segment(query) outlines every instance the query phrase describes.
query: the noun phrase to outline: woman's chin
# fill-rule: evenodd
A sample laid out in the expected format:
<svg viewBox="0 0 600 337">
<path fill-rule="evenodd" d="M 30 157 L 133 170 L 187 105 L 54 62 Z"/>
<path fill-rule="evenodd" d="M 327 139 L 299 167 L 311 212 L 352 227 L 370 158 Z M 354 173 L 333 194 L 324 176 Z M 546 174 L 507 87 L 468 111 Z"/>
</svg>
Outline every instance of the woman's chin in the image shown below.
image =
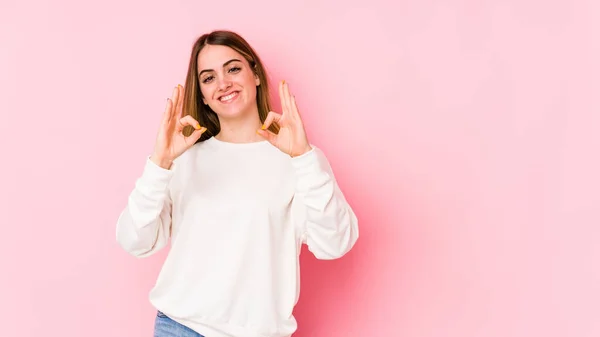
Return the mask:
<svg viewBox="0 0 600 337">
<path fill-rule="evenodd" d="M 219 118 L 228 119 L 235 119 L 247 117 L 251 111 L 255 110 L 250 107 L 238 105 L 233 105 L 229 106 L 220 106 L 218 110 L 213 110 Z"/>
</svg>

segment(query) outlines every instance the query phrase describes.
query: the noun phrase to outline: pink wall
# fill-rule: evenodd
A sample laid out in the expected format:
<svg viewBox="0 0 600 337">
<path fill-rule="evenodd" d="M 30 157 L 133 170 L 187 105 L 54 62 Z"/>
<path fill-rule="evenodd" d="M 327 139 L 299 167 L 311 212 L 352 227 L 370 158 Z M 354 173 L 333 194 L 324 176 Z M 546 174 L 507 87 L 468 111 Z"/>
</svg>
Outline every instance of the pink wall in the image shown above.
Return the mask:
<svg viewBox="0 0 600 337">
<path fill-rule="evenodd" d="M 311 139 L 326 151 L 347 196 L 360 218 L 361 236 L 355 250 L 341 260 L 325 262 L 303 254 L 303 288 L 297 312 L 300 328 L 297 336 L 413 336 L 417 337 L 600 336 L 600 132 L 600 4 L 591 0 L 534 1 L 376 1 L 325 3 L 318 1 L 171 1 L 94 1 L 4 1 L 0 6 L 1 175 L 0 323 L 2 336 L 150 336 L 154 317 L 147 296 L 167 251 L 143 261 L 128 257 L 115 243 L 115 221 L 152 145 L 165 100 L 174 85 L 183 81 L 191 43 L 199 34 L 218 27 L 239 30 L 256 48 L 270 68 L 273 82 L 286 78 L 297 95 Z"/>
</svg>

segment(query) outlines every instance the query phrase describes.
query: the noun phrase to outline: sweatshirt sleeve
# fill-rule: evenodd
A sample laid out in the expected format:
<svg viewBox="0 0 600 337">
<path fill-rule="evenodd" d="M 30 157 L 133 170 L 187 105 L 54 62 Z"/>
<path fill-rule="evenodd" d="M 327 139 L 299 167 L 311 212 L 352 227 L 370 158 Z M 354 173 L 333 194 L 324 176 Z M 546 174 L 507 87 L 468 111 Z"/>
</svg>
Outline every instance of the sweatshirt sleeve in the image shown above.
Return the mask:
<svg viewBox="0 0 600 337">
<path fill-rule="evenodd" d="M 294 198 L 293 213 L 295 223 L 300 226 L 300 232 L 303 243 L 307 244 L 309 250 L 319 259 L 335 259 L 343 256 L 353 247 L 358 238 L 359 234 L 357 217 L 345 198 L 337 183 L 329 163 L 322 151 L 314 145 L 310 151 L 300 156 L 291 159 L 296 176 L 296 190 Z"/>
<path fill-rule="evenodd" d="M 171 214 L 172 203 L 169 196 L 168 187 L 173 174 L 172 170 L 163 169 L 147 158 L 141 177 L 137 179 L 134 188 L 128 198 L 127 204 L 117 220 L 116 233 L 117 242 L 126 251 L 135 257 L 145 257 L 153 254 L 165 246 L 170 238 Z"/>
</svg>

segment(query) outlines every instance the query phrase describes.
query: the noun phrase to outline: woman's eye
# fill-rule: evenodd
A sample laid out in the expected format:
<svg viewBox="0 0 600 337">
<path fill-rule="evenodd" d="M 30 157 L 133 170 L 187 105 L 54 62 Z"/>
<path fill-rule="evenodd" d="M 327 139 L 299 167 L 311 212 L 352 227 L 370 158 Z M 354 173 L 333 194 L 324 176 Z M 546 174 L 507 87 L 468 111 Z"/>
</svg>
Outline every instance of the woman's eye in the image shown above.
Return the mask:
<svg viewBox="0 0 600 337">
<path fill-rule="evenodd" d="M 240 70 L 241 72 L 241 67 L 238 67 L 234 66 L 227 71 L 230 73 L 238 73 Z M 202 80 L 202 83 L 206 83 L 204 84 L 211 82 L 214 78 L 214 76 L 210 75 L 206 77 Z"/>
</svg>

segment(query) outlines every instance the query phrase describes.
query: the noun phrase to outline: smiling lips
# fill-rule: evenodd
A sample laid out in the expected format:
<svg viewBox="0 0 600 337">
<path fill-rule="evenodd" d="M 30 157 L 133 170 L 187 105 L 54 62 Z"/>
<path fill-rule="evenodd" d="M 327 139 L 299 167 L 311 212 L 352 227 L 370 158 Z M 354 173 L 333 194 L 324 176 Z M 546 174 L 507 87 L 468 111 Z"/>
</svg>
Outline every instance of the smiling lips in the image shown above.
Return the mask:
<svg viewBox="0 0 600 337">
<path fill-rule="evenodd" d="M 235 91 L 227 95 L 221 96 L 219 99 L 220 102 L 225 103 L 230 103 L 234 101 L 239 95 L 239 91 Z"/>
</svg>

